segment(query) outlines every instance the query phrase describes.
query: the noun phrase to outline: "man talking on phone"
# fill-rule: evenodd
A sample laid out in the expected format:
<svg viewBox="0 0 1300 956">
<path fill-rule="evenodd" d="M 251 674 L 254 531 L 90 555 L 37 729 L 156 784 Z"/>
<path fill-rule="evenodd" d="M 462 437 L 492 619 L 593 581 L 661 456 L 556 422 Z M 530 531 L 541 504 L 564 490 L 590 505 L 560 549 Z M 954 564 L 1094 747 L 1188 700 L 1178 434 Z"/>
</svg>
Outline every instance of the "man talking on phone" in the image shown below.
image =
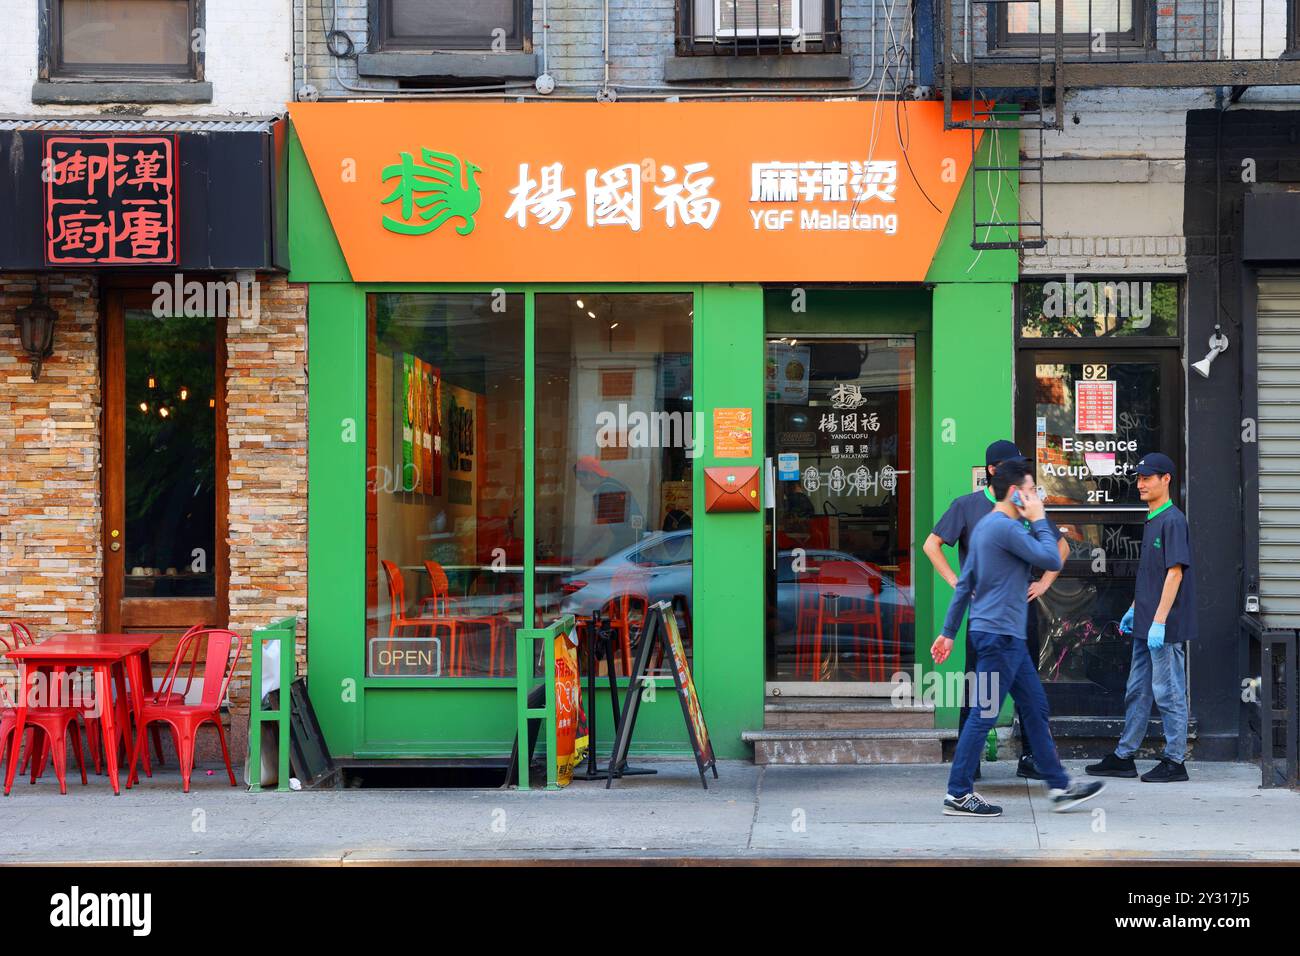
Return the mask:
<svg viewBox="0 0 1300 956">
<path fill-rule="evenodd" d="M 944 815 L 984 818 L 1001 816 L 1002 808 L 988 803 L 972 788 L 986 734 L 994 724 L 1008 692 L 1014 700 L 1032 748 L 1037 770 L 1048 783 L 1050 808 L 1059 813 L 1094 797 L 1102 788 L 1101 781 L 1072 783 L 1060 762 L 1048 725 L 1048 704 L 1034 661 L 1030 658 L 1025 639 L 1028 585 L 1033 568 L 1059 572 L 1062 562 L 1056 540 L 1035 487 L 1028 461 L 1005 461 L 992 476 L 990 485 L 996 502 L 992 511 L 974 527 L 969 550 L 941 632 L 930 649 L 936 665 L 946 661 L 969 606 L 968 634 L 977 651 L 976 680 L 977 709 L 972 710 L 959 736 L 943 807 Z"/>
</svg>

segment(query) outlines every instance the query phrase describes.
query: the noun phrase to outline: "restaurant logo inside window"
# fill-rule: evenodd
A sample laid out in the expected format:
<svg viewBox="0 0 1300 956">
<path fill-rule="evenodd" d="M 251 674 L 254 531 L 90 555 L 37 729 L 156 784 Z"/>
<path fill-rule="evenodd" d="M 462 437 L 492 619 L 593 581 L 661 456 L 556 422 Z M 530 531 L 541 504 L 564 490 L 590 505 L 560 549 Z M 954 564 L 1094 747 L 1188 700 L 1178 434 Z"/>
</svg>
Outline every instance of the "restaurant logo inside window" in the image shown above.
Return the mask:
<svg viewBox="0 0 1300 956">
<path fill-rule="evenodd" d="M 176 138 L 172 136 L 127 137 L 55 136 L 45 139 L 42 176 L 45 186 L 45 257 L 47 265 L 88 265 L 178 264 L 177 209 L 178 187 Z"/>
</svg>

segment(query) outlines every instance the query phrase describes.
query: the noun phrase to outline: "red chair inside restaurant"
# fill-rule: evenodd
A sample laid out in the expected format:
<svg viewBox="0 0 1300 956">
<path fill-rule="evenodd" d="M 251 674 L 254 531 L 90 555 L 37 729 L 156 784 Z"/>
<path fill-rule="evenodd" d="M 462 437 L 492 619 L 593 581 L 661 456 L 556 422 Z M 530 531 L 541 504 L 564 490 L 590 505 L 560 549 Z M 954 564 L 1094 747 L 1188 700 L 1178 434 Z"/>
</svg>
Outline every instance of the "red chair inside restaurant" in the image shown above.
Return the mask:
<svg viewBox="0 0 1300 956">
<path fill-rule="evenodd" d="M 458 652 L 457 644 L 458 638 L 456 622 L 445 616 L 420 613 L 415 617 L 408 617 L 406 612 L 407 604 L 405 583 L 400 569 L 391 561 L 381 560 L 387 585 L 389 600 L 389 635 L 390 640 L 406 629 L 426 629 L 430 637 L 440 629 L 446 630 L 448 644 L 446 658 L 447 672 L 454 676 Z"/>
<path fill-rule="evenodd" d="M 445 570 L 438 561 L 426 560 L 424 564 L 432 592 L 420 602 L 421 615 L 432 609 L 434 617 L 451 622 L 456 638 L 456 650 L 450 669 L 451 676 L 464 676 L 465 665 L 463 628 L 484 628 L 488 635 L 488 676 L 498 675 L 498 658 L 500 673 L 504 673 L 506 652 L 505 643 L 501 638 L 501 632 L 507 630 L 510 621 L 503 615 L 495 613 L 484 615 L 458 613 L 457 601 L 450 594 L 450 582 Z"/>
<path fill-rule="evenodd" d="M 866 658 L 868 680 L 886 681 L 883 653 L 883 626 L 880 605 L 881 577 L 863 564 L 845 561 L 832 561 L 821 564 L 819 579 L 825 599 L 820 602 L 817 629 L 818 635 L 833 632 L 841 644 L 846 629 L 853 639 L 853 666 L 855 679 L 862 679 L 862 662 Z"/>
<path fill-rule="evenodd" d="M 624 676 L 631 674 L 632 668 L 631 647 L 634 631 L 638 632 L 643 623 L 650 603 L 646 584 L 648 572 L 638 565 L 628 565 L 617 570 L 611 577 L 611 595 L 602 612 L 608 616 L 611 630 L 617 638 Z"/>
</svg>

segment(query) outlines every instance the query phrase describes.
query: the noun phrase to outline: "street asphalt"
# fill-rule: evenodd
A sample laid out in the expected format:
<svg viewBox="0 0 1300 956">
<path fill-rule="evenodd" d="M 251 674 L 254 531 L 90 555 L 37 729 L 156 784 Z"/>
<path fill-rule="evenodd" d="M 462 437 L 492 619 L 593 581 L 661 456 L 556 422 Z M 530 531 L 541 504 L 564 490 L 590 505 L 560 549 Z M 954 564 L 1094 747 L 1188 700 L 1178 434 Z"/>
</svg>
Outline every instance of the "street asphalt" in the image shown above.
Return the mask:
<svg viewBox="0 0 1300 956">
<path fill-rule="evenodd" d="M 115 799 L 102 776 L 69 783 L 69 794 L 60 796 L 51 773 L 34 785 L 20 778 L 9 798 L 0 798 L 1 863 L 239 862 L 308 864 L 675 861 L 684 859 L 761 864 L 771 862 L 1147 862 L 1204 863 L 1242 861 L 1300 863 L 1300 791 L 1260 788 L 1260 770 L 1250 764 L 1190 764 L 1191 783 L 1159 785 L 1112 779 L 1103 795 L 1067 814 L 1050 813 L 1042 785 L 1015 778 L 1013 760 L 986 763 L 979 793 L 1005 809 L 999 819 L 977 820 L 941 816 L 947 765 L 757 767 L 745 762 L 725 762 L 704 791 L 691 761 L 637 761 L 658 768 L 659 775 L 624 779 L 608 792 L 601 783 L 578 782 L 561 791 L 356 789 L 253 794 L 229 786 L 223 772 L 196 771 L 191 794 L 183 794 L 175 773 L 160 773 Z"/>
</svg>

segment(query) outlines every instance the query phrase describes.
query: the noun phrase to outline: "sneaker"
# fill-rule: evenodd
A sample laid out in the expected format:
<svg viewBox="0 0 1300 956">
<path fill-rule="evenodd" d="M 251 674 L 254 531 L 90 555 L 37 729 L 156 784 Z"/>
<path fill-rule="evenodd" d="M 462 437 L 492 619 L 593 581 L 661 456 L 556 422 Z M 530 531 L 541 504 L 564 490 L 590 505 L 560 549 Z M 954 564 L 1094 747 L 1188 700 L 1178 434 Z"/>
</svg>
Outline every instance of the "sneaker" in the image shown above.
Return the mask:
<svg viewBox="0 0 1300 956">
<path fill-rule="evenodd" d="M 1003 813 L 1001 807 L 988 804 L 981 796 L 973 792 L 959 798 L 948 794 L 944 800 L 943 809 L 945 815 L 986 818 L 999 816 Z"/>
<path fill-rule="evenodd" d="M 1113 753 L 1108 754 L 1098 763 L 1086 766 L 1084 771 L 1089 775 L 1128 778 L 1132 778 L 1137 776 L 1136 766 L 1132 758 L 1122 758 Z"/>
<path fill-rule="evenodd" d="M 1049 797 L 1050 807 L 1053 812 L 1064 812 L 1096 796 L 1104 787 L 1104 783 L 1099 781 L 1092 782 L 1074 782 L 1066 789 L 1049 789 Z"/>
<path fill-rule="evenodd" d="M 1018 777 L 1032 780 L 1042 780 L 1046 778 L 1037 770 L 1032 754 L 1023 754 L 1019 759 L 1016 774 Z"/>
<path fill-rule="evenodd" d="M 1159 783 L 1172 782 L 1184 782 L 1190 780 L 1184 764 L 1164 757 L 1154 768 L 1141 776 L 1142 782 L 1155 782 Z"/>
</svg>

